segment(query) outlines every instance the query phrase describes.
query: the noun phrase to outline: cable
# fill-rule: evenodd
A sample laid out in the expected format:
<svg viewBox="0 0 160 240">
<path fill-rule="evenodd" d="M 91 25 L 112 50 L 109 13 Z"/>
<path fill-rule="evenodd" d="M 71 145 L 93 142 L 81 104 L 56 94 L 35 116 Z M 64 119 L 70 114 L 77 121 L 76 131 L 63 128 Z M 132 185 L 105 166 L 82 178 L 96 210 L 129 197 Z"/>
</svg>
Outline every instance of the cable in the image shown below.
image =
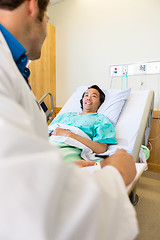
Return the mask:
<svg viewBox="0 0 160 240">
<path fill-rule="evenodd" d="M 128 77 L 127 72 L 125 73 L 126 79 L 126 89 L 128 89 Z"/>
<path fill-rule="evenodd" d="M 148 148 L 151 153 L 152 150 L 152 145 L 149 141 L 148 144 L 149 145 Z M 150 149 L 149 147 L 150 145 Z"/>
</svg>

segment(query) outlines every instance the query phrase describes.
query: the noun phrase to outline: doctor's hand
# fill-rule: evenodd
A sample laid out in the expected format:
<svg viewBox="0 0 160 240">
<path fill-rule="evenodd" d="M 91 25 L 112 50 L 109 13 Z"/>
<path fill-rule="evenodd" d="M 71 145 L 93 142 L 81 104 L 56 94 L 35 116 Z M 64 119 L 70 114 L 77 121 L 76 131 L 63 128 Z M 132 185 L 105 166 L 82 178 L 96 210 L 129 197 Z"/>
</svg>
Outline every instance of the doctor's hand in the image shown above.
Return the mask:
<svg viewBox="0 0 160 240">
<path fill-rule="evenodd" d="M 136 175 L 136 169 L 134 160 L 132 156 L 133 155 L 128 154 L 124 149 L 119 149 L 121 150 L 117 150 L 116 153 L 108 157 L 101 161 L 101 167 L 104 167 L 108 165 L 115 167 L 120 173 L 126 185 L 126 186 L 130 184 L 132 182 Z"/>
</svg>

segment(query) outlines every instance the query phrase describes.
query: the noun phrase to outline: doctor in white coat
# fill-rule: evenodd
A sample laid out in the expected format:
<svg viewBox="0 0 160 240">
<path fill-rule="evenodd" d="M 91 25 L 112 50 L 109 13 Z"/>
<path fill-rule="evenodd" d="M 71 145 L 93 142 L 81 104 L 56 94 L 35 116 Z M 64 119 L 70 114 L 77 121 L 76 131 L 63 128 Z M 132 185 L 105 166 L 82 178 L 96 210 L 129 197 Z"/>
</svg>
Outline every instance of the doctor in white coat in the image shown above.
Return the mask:
<svg viewBox="0 0 160 240">
<path fill-rule="evenodd" d="M 40 109 L 28 83 L 29 72 L 26 66 L 28 59 L 34 60 L 40 57 L 41 49 L 42 44 L 46 36 L 46 27 L 48 19 L 46 12 L 48 0 L 0 0 L 0 145 L 0 239 L 11 240 L 114 240 L 130 240 L 135 238 L 138 232 L 138 228 L 135 211 L 127 196 L 126 187 L 133 179 L 136 173 L 134 162 L 132 156 L 121 150 L 102 162 L 102 170 L 96 172 L 91 174 L 84 170 L 73 164 L 64 164 L 62 157 L 58 149 L 48 143 L 48 132 L 44 114 L 42 110 Z"/>
</svg>

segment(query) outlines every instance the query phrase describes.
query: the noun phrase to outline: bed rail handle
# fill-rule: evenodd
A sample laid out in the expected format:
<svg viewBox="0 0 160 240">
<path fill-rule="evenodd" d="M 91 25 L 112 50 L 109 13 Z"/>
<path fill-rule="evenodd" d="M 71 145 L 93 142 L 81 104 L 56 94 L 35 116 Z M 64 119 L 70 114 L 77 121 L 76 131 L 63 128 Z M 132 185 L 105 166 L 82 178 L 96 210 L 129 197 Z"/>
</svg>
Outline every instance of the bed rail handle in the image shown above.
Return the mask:
<svg viewBox="0 0 160 240">
<path fill-rule="evenodd" d="M 45 112 L 47 121 L 52 121 L 53 120 L 52 116 L 54 108 L 53 99 L 53 97 L 51 93 L 48 93 L 44 94 L 38 102 L 41 107 L 43 110 Z M 44 101 L 44 99 L 49 95 L 50 97 L 51 109 L 50 112 Z"/>
</svg>

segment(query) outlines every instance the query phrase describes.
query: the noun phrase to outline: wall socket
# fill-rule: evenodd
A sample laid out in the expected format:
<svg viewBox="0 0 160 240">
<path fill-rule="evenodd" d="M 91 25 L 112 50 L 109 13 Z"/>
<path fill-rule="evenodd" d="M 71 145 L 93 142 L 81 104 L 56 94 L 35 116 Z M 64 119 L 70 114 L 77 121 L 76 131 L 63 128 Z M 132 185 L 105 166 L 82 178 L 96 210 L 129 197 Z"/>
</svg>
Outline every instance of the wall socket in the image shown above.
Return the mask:
<svg viewBox="0 0 160 240">
<path fill-rule="evenodd" d="M 123 72 L 122 65 L 112 65 L 114 66 L 110 66 L 110 75 L 114 77 L 115 76 L 122 76 L 123 74 Z"/>
</svg>

